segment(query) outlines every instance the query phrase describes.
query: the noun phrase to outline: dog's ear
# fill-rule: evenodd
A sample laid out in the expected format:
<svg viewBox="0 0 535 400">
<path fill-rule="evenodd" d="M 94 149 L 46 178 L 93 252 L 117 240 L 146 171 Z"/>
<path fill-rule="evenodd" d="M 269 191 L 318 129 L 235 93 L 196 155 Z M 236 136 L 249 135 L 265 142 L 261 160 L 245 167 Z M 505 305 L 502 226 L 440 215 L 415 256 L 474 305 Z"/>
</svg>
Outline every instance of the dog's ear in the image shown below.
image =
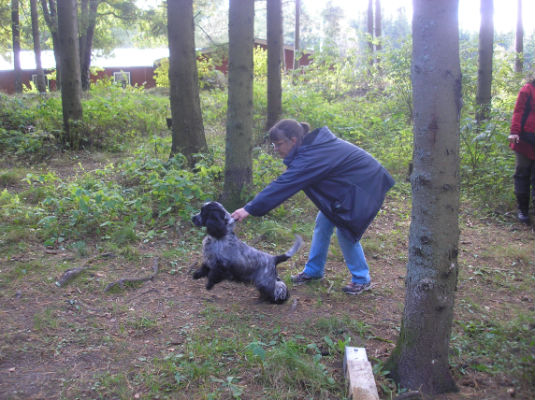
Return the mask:
<svg viewBox="0 0 535 400">
<path fill-rule="evenodd" d="M 205 225 L 207 229 L 208 234 L 216 238 L 220 238 L 224 237 L 227 233 L 227 223 L 225 218 L 225 214 L 221 212 L 211 212 L 206 218 Z"/>
</svg>

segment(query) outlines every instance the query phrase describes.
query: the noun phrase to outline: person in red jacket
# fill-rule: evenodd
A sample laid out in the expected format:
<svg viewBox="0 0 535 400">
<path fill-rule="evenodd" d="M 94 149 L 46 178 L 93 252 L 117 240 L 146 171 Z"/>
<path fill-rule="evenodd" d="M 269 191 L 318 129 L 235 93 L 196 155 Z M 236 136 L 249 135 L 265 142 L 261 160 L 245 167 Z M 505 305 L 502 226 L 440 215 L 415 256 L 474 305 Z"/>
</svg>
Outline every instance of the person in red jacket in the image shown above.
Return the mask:
<svg viewBox="0 0 535 400">
<path fill-rule="evenodd" d="M 518 207 L 518 220 L 523 223 L 530 224 L 529 214 L 530 192 L 531 185 L 531 196 L 535 206 L 535 77 L 532 77 L 520 90 L 515 104 L 510 131 L 508 138 L 510 144 L 510 148 L 515 151 L 516 159 L 516 165 L 514 177 L 514 189 Z"/>
</svg>

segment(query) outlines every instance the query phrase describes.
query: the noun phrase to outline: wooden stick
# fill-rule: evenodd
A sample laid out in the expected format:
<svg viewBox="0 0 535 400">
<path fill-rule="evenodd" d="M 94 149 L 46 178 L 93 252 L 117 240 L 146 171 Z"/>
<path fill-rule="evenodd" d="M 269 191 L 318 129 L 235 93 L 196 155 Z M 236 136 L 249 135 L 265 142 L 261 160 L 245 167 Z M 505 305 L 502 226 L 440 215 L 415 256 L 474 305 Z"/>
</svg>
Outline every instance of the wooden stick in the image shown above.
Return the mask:
<svg viewBox="0 0 535 400">
<path fill-rule="evenodd" d="M 65 271 L 59 279 L 55 282 L 56 286 L 60 287 L 64 286 L 86 270 L 90 268 L 90 264 L 97 259 L 102 258 L 108 257 L 112 257 L 115 255 L 112 253 L 103 253 L 93 257 L 88 260 L 80 267 L 69 269 Z"/>
<path fill-rule="evenodd" d="M 121 286 L 119 287 L 124 288 L 126 284 L 131 284 L 143 282 L 153 279 L 159 271 L 159 257 L 155 257 L 153 263 L 153 273 L 149 276 L 138 278 L 124 278 L 117 281 L 111 283 L 107 285 L 104 291 L 107 292 L 116 286 Z"/>
<path fill-rule="evenodd" d="M 345 350 L 344 365 L 344 369 L 348 385 L 349 397 L 353 400 L 379 400 L 379 397 L 374 378 L 371 366 L 367 358 L 366 351 L 364 348 L 359 348 L 346 346 Z"/>
</svg>

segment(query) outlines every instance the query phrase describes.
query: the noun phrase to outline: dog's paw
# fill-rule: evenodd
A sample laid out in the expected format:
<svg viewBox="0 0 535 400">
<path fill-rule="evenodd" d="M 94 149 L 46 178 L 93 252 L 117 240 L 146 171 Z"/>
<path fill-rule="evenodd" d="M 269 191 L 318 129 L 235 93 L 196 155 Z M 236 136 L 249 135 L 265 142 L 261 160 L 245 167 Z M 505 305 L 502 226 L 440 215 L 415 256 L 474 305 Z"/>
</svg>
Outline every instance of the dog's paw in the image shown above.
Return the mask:
<svg viewBox="0 0 535 400">
<path fill-rule="evenodd" d="M 194 280 L 195 279 L 199 279 L 208 275 L 209 271 L 209 268 L 204 264 L 194 272 L 192 276 Z"/>
</svg>

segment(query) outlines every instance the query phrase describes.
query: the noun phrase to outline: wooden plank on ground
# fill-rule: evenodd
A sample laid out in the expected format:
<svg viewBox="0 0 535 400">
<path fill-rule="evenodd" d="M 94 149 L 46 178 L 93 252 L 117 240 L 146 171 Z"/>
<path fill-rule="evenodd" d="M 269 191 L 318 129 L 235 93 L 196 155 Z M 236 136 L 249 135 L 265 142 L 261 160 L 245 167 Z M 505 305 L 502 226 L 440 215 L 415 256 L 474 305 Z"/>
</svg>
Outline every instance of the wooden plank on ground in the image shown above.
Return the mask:
<svg viewBox="0 0 535 400">
<path fill-rule="evenodd" d="M 371 365 L 367 357 L 365 348 L 352 347 L 346 346 L 345 350 L 344 365 L 344 370 L 348 385 L 348 389 L 349 397 L 353 400 L 379 400 L 379 397 L 373 374 Z"/>
</svg>

